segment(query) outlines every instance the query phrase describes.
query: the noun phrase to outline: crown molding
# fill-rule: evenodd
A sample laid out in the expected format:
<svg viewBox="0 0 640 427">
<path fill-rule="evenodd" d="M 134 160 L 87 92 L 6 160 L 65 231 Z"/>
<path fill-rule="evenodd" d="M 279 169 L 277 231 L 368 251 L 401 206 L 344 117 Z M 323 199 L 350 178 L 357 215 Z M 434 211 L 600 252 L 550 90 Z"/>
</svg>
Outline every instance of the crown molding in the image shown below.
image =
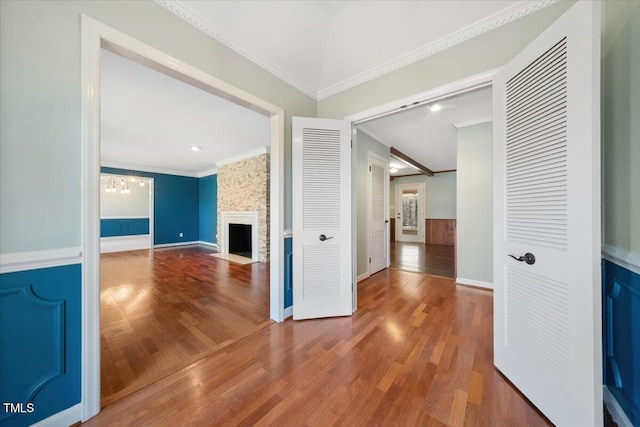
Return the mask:
<svg viewBox="0 0 640 427">
<path fill-rule="evenodd" d="M 357 126 L 357 130 L 367 135 L 371 138 L 384 145 L 388 147 L 389 147 L 393 146 L 380 137 L 375 133 L 369 129 L 362 125 L 358 125 L 360 126 Z"/>
<path fill-rule="evenodd" d="M 101 167 L 105 167 L 137 171 L 173 175 L 191 177 L 197 178 L 199 177 L 197 172 L 192 172 L 170 169 L 161 168 L 157 167 L 133 164 L 133 163 L 116 162 L 106 161 L 102 161 L 100 164 Z"/>
<path fill-rule="evenodd" d="M 560 1 L 550 0 L 522 1 L 423 46 L 328 87 L 317 90 L 308 85 L 248 46 L 214 25 L 205 17 L 178 0 L 153 0 L 159 5 L 194 26 L 216 40 L 301 92 L 317 101 L 322 100 L 414 63 L 449 48 L 528 15 Z"/>
<path fill-rule="evenodd" d="M 187 22 L 232 50 L 254 63 L 281 80 L 308 96 L 317 101 L 317 91 L 283 69 L 239 40 L 214 25 L 210 20 L 178 0 L 153 0 L 158 4 Z"/>
<path fill-rule="evenodd" d="M 265 146 L 260 147 L 260 148 L 246 152 L 234 157 L 226 159 L 222 161 L 216 162 L 216 166 L 218 167 L 243 160 L 258 156 L 264 154 L 269 153 L 269 147 Z"/>
<path fill-rule="evenodd" d="M 400 56 L 319 91 L 316 97 L 318 101 L 322 100 L 347 90 L 414 63 L 449 48 L 516 20 L 558 2 L 560 0 L 539 0 L 537 1 L 522 1 L 443 37 L 406 54 Z"/>
<path fill-rule="evenodd" d="M 208 169 L 197 173 L 197 177 L 200 178 L 212 175 L 217 174 L 217 167 L 213 167 L 213 168 Z"/>
</svg>

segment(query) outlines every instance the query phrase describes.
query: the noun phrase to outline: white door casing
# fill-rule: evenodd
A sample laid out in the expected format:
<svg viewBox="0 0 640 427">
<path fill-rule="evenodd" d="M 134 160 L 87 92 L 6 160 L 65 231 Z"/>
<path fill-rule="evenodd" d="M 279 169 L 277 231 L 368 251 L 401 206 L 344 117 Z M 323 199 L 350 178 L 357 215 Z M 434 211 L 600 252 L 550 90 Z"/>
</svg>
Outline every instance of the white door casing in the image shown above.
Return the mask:
<svg viewBox="0 0 640 427">
<path fill-rule="evenodd" d="M 351 132 L 350 122 L 335 120 L 294 117 L 292 123 L 292 194 L 293 216 L 293 319 L 300 319 L 352 315 L 352 267 Z"/>
<path fill-rule="evenodd" d="M 600 251 L 600 116 L 599 112 L 600 2 L 579 1 L 500 71 L 494 83 L 494 364 L 557 426 L 602 426 Z M 518 262 L 507 255 L 521 256 L 531 252 L 535 257 L 535 263 Z"/>
<path fill-rule="evenodd" d="M 406 242 L 418 242 L 425 243 L 425 237 L 425 183 L 412 183 L 410 184 L 400 184 L 396 185 L 396 201 L 395 206 L 397 215 L 396 216 L 396 240 Z M 417 196 L 417 227 L 414 233 L 406 232 L 403 228 L 403 191 L 414 191 L 415 189 Z"/>
<path fill-rule="evenodd" d="M 368 195 L 368 242 L 369 264 L 368 274 L 373 274 L 389 266 L 388 258 L 389 254 L 388 231 L 388 189 L 389 185 L 388 166 L 388 161 L 374 153 L 368 152 L 369 166 Z"/>
</svg>

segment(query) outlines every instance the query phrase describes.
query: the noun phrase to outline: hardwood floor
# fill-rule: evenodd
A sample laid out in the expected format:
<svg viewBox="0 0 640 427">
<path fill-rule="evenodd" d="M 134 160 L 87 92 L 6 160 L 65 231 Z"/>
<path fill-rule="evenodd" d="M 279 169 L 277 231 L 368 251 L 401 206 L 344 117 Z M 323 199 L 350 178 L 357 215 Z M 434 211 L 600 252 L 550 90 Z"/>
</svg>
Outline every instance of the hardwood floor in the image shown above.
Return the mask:
<svg viewBox="0 0 640 427">
<path fill-rule="evenodd" d="M 391 241 L 390 250 L 390 263 L 392 268 L 424 273 L 439 276 L 455 278 L 455 246 L 427 244 L 416 242 L 409 242 Z"/>
<path fill-rule="evenodd" d="M 90 426 L 130 425 L 135 426 L 205 425 L 350 426 L 368 425 L 425 426 L 545 426 L 550 424 L 492 365 L 492 292 L 455 285 L 451 279 L 391 269 L 387 269 L 359 283 L 359 310 L 351 317 L 273 323 L 105 408 L 99 415 L 85 423 Z"/>
<path fill-rule="evenodd" d="M 269 265 L 262 263 L 244 265 L 234 264 L 208 255 L 214 251 L 203 247 L 184 247 L 179 249 L 147 250 L 105 254 L 101 255 L 101 386 L 102 406 L 107 405 L 214 352 L 269 324 Z"/>
</svg>

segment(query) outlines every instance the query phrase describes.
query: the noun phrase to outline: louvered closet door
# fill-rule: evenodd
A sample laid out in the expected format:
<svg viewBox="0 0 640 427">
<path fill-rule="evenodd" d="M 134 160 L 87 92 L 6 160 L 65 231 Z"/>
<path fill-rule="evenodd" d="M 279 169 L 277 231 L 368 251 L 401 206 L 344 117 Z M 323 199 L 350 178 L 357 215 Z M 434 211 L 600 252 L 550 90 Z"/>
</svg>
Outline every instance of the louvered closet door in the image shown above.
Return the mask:
<svg viewBox="0 0 640 427">
<path fill-rule="evenodd" d="M 578 2 L 499 73 L 494 82 L 494 355 L 495 365 L 555 424 L 561 426 L 585 426 L 602 425 L 600 277 L 599 272 L 600 247 L 599 130 L 599 5 L 595 2 Z M 524 257 L 520 262 L 508 256 Z"/>
<path fill-rule="evenodd" d="M 351 173 L 350 124 L 344 121 L 294 117 L 292 125 L 292 155 L 293 248 L 293 319 L 302 319 L 348 315 L 352 314 L 351 201 Z"/>
</svg>

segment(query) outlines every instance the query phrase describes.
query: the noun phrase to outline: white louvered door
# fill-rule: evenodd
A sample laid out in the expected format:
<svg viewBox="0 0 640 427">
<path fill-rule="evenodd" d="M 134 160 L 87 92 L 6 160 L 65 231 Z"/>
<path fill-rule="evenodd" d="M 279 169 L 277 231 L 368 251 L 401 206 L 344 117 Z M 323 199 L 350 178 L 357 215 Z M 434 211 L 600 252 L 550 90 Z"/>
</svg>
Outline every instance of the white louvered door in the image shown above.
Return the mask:
<svg viewBox="0 0 640 427">
<path fill-rule="evenodd" d="M 602 426 L 600 271 L 600 210 L 599 73 L 600 7 L 598 2 L 578 2 L 500 72 L 494 84 L 494 363 L 554 424 L 560 426 Z M 508 256 L 524 257 L 520 262 Z"/>
<path fill-rule="evenodd" d="M 293 319 L 300 319 L 352 315 L 352 291 L 351 176 L 350 125 L 347 121 L 294 117 L 292 124 L 292 194 L 293 216 Z"/>
<path fill-rule="evenodd" d="M 369 217 L 368 221 L 369 227 L 369 274 L 373 274 L 388 267 L 388 242 L 387 238 L 388 228 L 388 204 L 387 197 L 389 178 L 388 179 L 387 163 L 380 158 L 373 156 L 370 152 L 369 161 L 370 174 L 369 191 Z"/>
</svg>

